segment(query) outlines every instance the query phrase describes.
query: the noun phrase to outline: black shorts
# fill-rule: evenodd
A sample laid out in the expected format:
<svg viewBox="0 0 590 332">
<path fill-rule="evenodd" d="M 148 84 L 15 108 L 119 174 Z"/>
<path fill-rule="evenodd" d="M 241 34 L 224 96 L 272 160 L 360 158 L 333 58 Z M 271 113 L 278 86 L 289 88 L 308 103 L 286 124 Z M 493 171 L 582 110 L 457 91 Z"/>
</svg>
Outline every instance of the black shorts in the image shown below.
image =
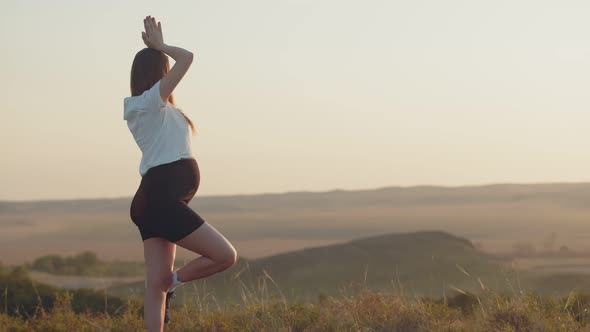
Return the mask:
<svg viewBox="0 0 590 332">
<path fill-rule="evenodd" d="M 185 237 L 198 228 L 205 222 L 188 204 L 197 191 L 200 181 L 200 174 L 197 162 L 193 157 L 151 167 L 144 175 L 130 206 L 130 217 L 139 230 L 142 240 L 154 237 L 162 237 L 171 242 L 175 242 Z"/>
</svg>

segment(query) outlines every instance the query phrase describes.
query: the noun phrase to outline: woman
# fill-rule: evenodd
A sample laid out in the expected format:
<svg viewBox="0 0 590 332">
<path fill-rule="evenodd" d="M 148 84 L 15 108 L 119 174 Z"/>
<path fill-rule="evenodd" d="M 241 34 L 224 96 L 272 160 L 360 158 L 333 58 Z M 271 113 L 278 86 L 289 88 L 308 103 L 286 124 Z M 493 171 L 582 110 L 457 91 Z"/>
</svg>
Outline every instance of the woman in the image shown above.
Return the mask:
<svg viewBox="0 0 590 332">
<path fill-rule="evenodd" d="M 189 281 L 205 277 L 226 269 L 234 264 L 237 256 L 236 251 L 228 240 L 187 205 L 198 190 L 200 179 L 199 167 L 191 149 L 189 127 L 194 135 L 194 124 L 175 104 L 172 93 L 191 65 L 194 54 L 184 49 L 163 43 L 161 24 L 149 15 L 144 20 L 145 31 L 141 34 L 146 47 L 139 51 L 134 58 L 131 71 L 131 97 L 124 97 L 124 118 L 142 154 L 139 170 L 142 179 L 130 206 L 130 217 L 138 228 L 143 242 L 147 273 L 144 306 L 144 318 L 148 331 L 163 331 L 163 323 L 169 322 L 169 307 L 175 288 Z M 201 256 L 173 272 L 176 244 Z M 175 60 L 175 64 L 170 68 L 167 54 Z"/>
</svg>

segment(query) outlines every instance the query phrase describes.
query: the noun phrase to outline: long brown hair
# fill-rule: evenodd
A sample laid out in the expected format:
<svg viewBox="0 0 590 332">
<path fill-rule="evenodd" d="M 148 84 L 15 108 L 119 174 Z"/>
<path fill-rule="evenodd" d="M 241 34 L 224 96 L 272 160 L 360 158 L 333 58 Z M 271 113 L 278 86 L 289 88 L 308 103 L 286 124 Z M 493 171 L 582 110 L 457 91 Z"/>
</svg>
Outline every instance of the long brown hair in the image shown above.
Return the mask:
<svg viewBox="0 0 590 332">
<path fill-rule="evenodd" d="M 150 88 L 167 74 L 170 69 L 168 56 L 164 52 L 149 48 L 145 48 L 136 53 L 131 70 L 130 88 L 132 96 L 138 96 Z M 180 109 L 175 105 L 173 94 L 170 94 L 168 101 L 177 108 L 187 121 L 191 129 L 193 136 L 196 131 L 194 124 L 188 116 Z"/>
</svg>

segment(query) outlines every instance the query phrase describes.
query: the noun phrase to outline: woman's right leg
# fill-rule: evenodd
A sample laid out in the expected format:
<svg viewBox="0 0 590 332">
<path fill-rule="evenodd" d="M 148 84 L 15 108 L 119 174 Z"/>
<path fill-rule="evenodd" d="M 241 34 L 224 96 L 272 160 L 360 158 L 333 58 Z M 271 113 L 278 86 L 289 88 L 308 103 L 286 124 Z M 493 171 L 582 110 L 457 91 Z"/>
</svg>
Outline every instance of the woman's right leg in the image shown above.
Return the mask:
<svg viewBox="0 0 590 332">
<path fill-rule="evenodd" d="M 151 237 L 143 240 L 144 248 L 144 253 L 147 271 L 147 286 L 145 290 L 144 307 L 144 318 L 146 326 L 148 332 L 163 331 L 164 307 L 165 294 L 172 280 L 172 271 L 176 248 L 175 244 L 159 237 Z"/>
<path fill-rule="evenodd" d="M 208 276 L 224 270 L 235 264 L 237 257 L 237 252 L 230 242 L 218 231 L 209 223 L 205 222 L 198 228 L 187 236 L 174 243 L 201 256 L 193 260 L 177 270 L 178 279 L 183 282 L 194 280 Z"/>
</svg>

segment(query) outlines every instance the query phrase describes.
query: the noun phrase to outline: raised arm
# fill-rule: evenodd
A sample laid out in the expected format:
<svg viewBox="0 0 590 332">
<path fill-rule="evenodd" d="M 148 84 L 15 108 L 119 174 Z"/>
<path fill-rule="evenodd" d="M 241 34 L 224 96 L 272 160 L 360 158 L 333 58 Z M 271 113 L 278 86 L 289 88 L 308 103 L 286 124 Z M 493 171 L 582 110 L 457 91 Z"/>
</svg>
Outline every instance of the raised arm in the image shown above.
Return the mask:
<svg viewBox="0 0 590 332">
<path fill-rule="evenodd" d="M 163 102 L 165 102 L 187 72 L 193 60 L 193 53 L 182 48 L 169 45 L 166 45 L 163 41 L 163 36 L 160 22 L 156 23 L 155 19 L 148 15 L 144 20 L 145 32 L 142 32 L 142 37 L 146 46 L 163 52 L 171 57 L 175 60 L 175 63 L 167 74 L 160 80 L 160 94 Z"/>
</svg>

